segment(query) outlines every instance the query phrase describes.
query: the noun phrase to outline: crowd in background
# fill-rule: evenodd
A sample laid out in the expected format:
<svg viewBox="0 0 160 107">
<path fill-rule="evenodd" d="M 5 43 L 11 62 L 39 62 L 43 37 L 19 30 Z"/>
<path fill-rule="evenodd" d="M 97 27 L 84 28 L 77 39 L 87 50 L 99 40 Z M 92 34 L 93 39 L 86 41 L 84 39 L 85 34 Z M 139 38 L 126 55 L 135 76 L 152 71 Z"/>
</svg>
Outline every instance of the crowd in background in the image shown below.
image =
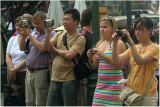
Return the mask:
<svg viewBox="0 0 160 107">
<path fill-rule="evenodd" d="M 36 12 L 33 16 L 29 14 L 24 14 L 23 16 L 19 16 L 16 20 L 15 27 L 16 31 L 9 41 L 7 46 L 6 57 L 6 61 L 8 69 L 8 82 L 15 84 L 21 85 L 23 90 L 23 97 L 25 98 L 26 106 L 86 106 L 86 94 L 88 80 L 86 78 L 80 81 L 75 78 L 74 71 L 74 64 L 72 60 L 73 58 L 77 61 L 83 56 L 86 64 L 92 68 L 98 69 L 98 77 L 93 99 L 92 106 L 122 106 L 123 104 L 118 97 L 120 93 L 124 88 L 124 84 L 117 84 L 120 80 L 129 78 L 127 85 L 131 87 L 135 92 L 142 96 L 152 76 L 155 75 L 151 86 L 142 103 L 137 106 L 158 106 L 158 92 L 159 88 L 158 84 L 159 78 L 158 66 L 159 56 L 159 50 L 158 46 L 159 42 L 155 37 L 159 38 L 159 21 L 157 24 L 157 34 L 152 38 L 153 23 L 151 19 L 146 17 L 141 17 L 135 21 L 134 28 L 129 28 L 125 25 L 118 25 L 115 19 L 111 16 L 104 16 L 100 21 L 100 33 L 101 39 L 92 50 L 93 44 L 92 25 L 92 14 L 91 7 L 84 10 L 82 14 L 82 19 L 80 20 L 80 14 L 78 10 L 70 8 L 65 10 L 63 18 L 63 22 L 64 30 L 56 33 L 53 29 L 53 26 L 47 27 L 44 23 L 47 18 L 46 14 L 42 11 Z M 27 27 L 22 24 L 22 20 L 28 20 L 29 24 Z M 80 32 L 77 31 L 77 27 L 80 21 L 82 27 Z M 68 49 L 64 45 L 63 40 L 66 36 Z M 49 72 L 49 65 L 52 64 L 51 72 Z M 117 31 L 117 30 L 122 31 L 122 36 Z M 130 72 L 128 69 L 130 65 L 131 67 Z"/>
</svg>

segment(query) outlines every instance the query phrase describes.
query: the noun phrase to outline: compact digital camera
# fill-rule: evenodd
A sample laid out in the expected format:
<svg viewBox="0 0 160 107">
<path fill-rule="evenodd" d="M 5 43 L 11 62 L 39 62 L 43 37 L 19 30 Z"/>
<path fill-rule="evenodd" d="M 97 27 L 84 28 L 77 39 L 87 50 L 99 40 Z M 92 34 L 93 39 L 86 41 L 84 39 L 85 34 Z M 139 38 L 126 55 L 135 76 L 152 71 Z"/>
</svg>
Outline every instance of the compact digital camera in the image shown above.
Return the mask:
<svg viewBox="0 0 160 107">
<path fill-rule="evenodd" d="M 90 49 L 92 50 L 92 54 L 95 54 L 96 52 L 95 53 L 94 48 Z"/>
<path fill-rule="evenodd" d="M 48 19 L 44 21 L 44 25 L 47 27 L 52 27 L 54 24 L 54 20 L 50 19 Z"/>
<path fill-rule="evenodd" d="M 123 34 L 121 30 L 117 30 L 116 33 L 117 33 L 117 37 L 122 37 L 122 41 L 126 42 L 127 40 L 127 35 Z"/>
<path fill-rule="evenodd" d="M 23 27 L 28 27 L 29 25 L 29 20 L 22 20 L 20 26 L 22 29 L 21 25 L 25 26 Z"/>
</svg>

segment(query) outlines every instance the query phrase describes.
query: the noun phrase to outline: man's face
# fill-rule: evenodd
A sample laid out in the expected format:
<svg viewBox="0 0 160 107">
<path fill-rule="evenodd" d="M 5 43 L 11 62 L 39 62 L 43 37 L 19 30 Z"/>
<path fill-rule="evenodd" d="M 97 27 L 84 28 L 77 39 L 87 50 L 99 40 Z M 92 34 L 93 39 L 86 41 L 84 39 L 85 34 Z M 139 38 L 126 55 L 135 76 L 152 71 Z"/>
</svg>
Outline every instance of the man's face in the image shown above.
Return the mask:
<svg viewBox="0 0 160 107">
<path fill-rule="evenodd" d="M 36 29 L 39 33 L 40 32 L 44 30 L 45 28 L 44 24 L 44 20 L 43 20 L 39 17 L 34 19 L 33 20 L 33 25 Z"/>
<path fill-rule="evenodd" d="M 63 18 L 63 23 L 64 29 L 69 30 L 71 30 L 77 28 L 78 20 L 73 20 L 72 15 L 73 14 L 65 14 Z"/>
</svg>

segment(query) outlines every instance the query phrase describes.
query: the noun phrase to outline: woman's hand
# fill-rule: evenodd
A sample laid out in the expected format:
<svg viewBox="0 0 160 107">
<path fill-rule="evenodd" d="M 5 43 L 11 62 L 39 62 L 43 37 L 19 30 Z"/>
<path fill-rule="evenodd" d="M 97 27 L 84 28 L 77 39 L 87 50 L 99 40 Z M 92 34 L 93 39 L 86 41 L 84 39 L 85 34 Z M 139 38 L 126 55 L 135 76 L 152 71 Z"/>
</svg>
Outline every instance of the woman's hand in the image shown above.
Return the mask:
<svg viewBox="0 0 160 107">
<path fill-rule="evenodd" d="M 87 54 L 88 58 L 92 58 L 94 55 L 93 51 L 95 51 L 93 49 L 89 49 L 87 52 Z"/>
<path fill-rule="evenodd" d="M 101 57 L 103 57 L 104 53 L 105 52 L 102 52 L 99 48 L 95 48 L 94 50 L 95 54 Z"/>
<path fill-rule="evenodd" d="M 11 80 L 16 80 L 16 71 L 14 69 L 10 69 L 9 71 L 9 75 Z"/>
<path fill-rule="evenodd" d="M 122 32 L 123 34 L 127 35 L 127 41 L 129 44 L 133 44 L 134 43 L 131 37 L 130 38 L 130 33 L 125 29 L 123 29 Z"/>
<path fill-rule="evenodd" d="M 121 37 L 118 37 L 116 31 L 112 36 L 113 43 L 116 44 L 117 44 L 119 39 L 121 39 Z"/>
</svg>

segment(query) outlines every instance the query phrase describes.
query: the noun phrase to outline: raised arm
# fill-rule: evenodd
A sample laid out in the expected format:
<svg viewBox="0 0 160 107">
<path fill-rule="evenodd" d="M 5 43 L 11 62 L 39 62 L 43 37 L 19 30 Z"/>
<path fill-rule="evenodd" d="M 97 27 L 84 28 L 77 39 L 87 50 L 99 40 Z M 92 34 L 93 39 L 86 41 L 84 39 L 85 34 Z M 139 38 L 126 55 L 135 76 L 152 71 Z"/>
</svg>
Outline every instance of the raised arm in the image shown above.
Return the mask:
<svg viewBox="0 0 160 107">
<path fill-rule="evenodd" d="M 29 38 L 29 39 L 31 43 L 35 48 L 41 52 L 42 52 L 46 51 L 44 47 L 44 44 L 41 42 L 37 40 L 31 35 Z"/>
<path fill-rule="evenodd" d="M 18 39 L 19 47 L 21 51 L 25 51 L 26 49 L 26 37 L 24 37 L 21 33 Z"/>
<path fill-rule="evenodd" d="M 153 57 L 147 53 L 143 55 L 141 55 L 139 54 L 135 45 L 133 41 L 130 36 L 129 32 L 125 29 L 123 29 L 122 32 L 126 34 L 128 38 L 128 43 L 130 46 L 131 52 L 135 62 L 136 62 L 137 66 L 138 65 L 146 64 L 154 60 L 154 57 Z M 154 51 L 158 51 L 158 49 L 156 50 L 152 50 Z"/>
<path fill-rule="evenodd" d="M 25 28 L 26 27 L 22 26 L 23 28 L 21 28 L 21 31 L 22 35 L 21 33 L 19 41 L 20 49 L 21 51 L 25 51 L 26 47 L 25 44 L 26 46 L 26 39 L 28 38 L 31 43 L 35 48 L 41 52 L 44 52 L 45 50 L 44 46 L 42 42 L 35 39 L 32 34 L 34 33 L 31 34 L 29 30 L 29 28 Z"/>
<path fill-rule="evenodd" d="M 113 37 L 112 50 L 112 61 L 113 65 L 120 65 L 122 68 L 122 64 L 123 66 L 124 64 L 128 59 L 129 57 L 126 51 L 125 50 L 121 50 L 121 45 L 123 44 L 124 45 L 124 43 L 122 43 L 123 42 L 119 40 L 122 38 L 117 37 L 115 32 L 112 36 Z"/>
<path fill-rule="evenodd" d="M 51 44 L 50 40 L 51 36 L 51 32 L 53 28 L 54 27 L 48 27 L 47 29 L 46 27 L 46 32 L 44 42 L 44 47 L 46 51 L 53 52 L 53 48 L 52 50 L 50 43 Z"/>
</svg>

